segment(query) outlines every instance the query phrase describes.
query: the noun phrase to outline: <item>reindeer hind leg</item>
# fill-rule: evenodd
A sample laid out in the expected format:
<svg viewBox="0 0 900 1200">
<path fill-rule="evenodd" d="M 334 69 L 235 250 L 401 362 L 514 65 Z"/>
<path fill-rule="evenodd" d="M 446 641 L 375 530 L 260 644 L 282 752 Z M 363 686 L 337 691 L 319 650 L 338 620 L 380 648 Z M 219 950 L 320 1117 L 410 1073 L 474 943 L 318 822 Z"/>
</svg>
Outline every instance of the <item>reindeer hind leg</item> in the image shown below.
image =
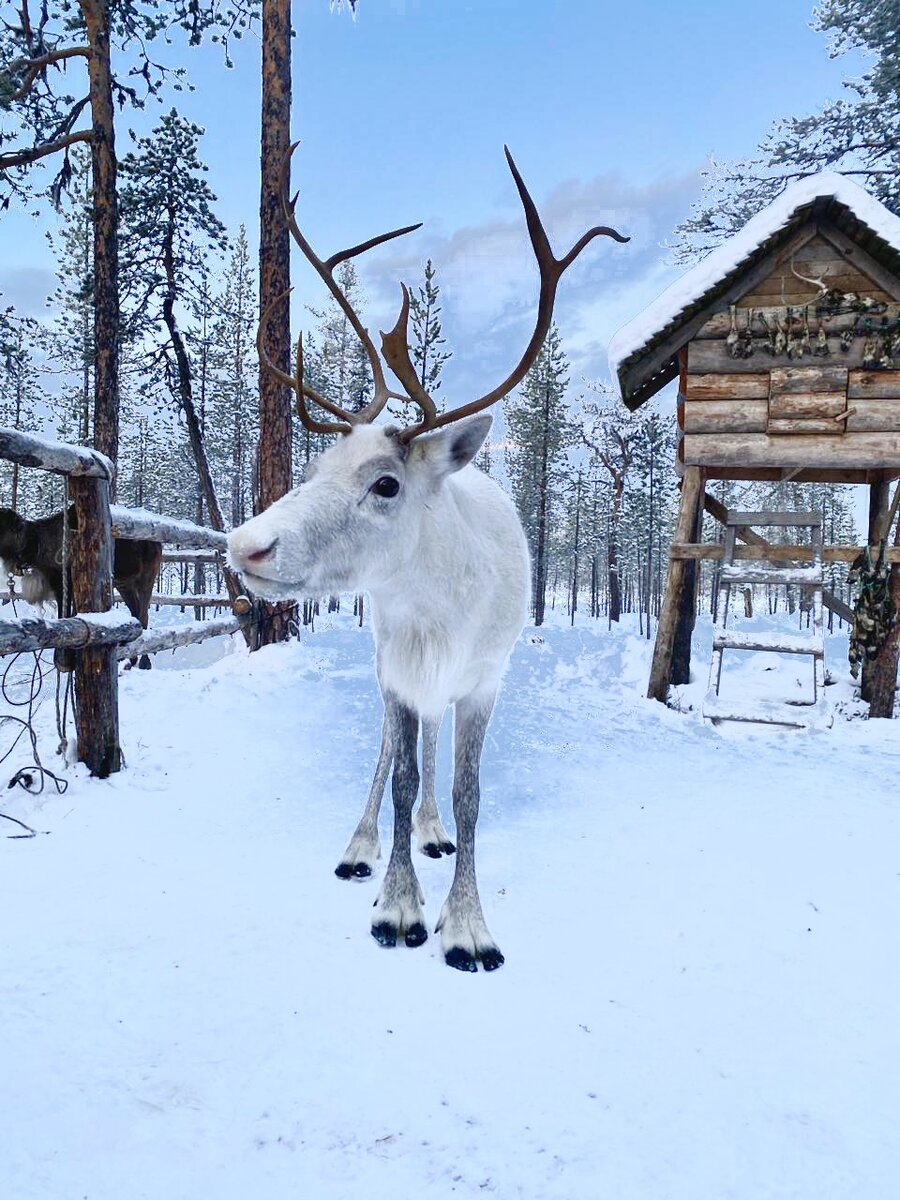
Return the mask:
<svg viewBox="0 0 900 1200">
<path fill-rule="evenodd" d="M 455 847 L 442 825 L 435 797 L 436 748 L 441 719 L 422 718 L 422 798 L 413 820 L 413 828 L 419 850 L 428 857 L 435 858 L 455 853 Z"/>
</svg>

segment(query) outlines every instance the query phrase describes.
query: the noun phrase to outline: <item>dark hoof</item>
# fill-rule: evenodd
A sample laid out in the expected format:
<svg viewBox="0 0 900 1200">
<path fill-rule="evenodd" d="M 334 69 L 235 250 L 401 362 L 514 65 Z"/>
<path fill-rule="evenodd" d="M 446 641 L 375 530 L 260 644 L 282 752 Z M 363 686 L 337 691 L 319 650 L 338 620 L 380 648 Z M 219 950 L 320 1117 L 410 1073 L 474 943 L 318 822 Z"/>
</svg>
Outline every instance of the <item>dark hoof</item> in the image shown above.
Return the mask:
<svg viewBox="0 0 900 1200">
<path fill-rule="evenodd" d="M 477 972 L 477 964 L 475 958 L 465 949 L 458 947 L 454 947 L 445 956 L 445 960 L 448 965 L 454 968 L 462 971 L 473 972 Z"/>
<path fill-rule="evenodd" d="M 456 849 L 454 844 L 448 841 L 440 843 L 429 842 L 422 847 L 422 853 L 427 856 L 434 859 L 440 858 L 443 855 L 449 855 L 454 854 Z"/>
<path fill-rule="evenodd" d="M 408 947 L 416 947 L 421 945 L 427 940 L 428 934 L 426 928 L 421 922 L 415 922 L 407 931 L 405 937 L 405 942 Z"/>
<path fill-rule="evenodd" d="M 152 665 L 148 655 L 144 654 L 140 658 L 138 665 L 139 670 L 150 670 Z"/>
<path fill-rule="evenodd" d="M 379 944 L 384 947 L 395 947 L 397 938 L 397 928 L 389 922 L 380 922 L 372 925 L 371 930 L 372 935 Z"/>
<path fill-rule="evenodd" d="M 349 863 L 341 862 L 335 870 L 335 874 L 338 878 L 346 880 L 355 878 L 362 879 L 371 876 L 372 870 L 368 864 L 361 862 L 354 865 Z"/>
<path fill-rule="evenodd" d="M 481 957 L 482 966 L 485 971 L 493 971 L 500 967 L 504 962 L 504 956 L 497 947 L 484 952 Z"/>
</svg>

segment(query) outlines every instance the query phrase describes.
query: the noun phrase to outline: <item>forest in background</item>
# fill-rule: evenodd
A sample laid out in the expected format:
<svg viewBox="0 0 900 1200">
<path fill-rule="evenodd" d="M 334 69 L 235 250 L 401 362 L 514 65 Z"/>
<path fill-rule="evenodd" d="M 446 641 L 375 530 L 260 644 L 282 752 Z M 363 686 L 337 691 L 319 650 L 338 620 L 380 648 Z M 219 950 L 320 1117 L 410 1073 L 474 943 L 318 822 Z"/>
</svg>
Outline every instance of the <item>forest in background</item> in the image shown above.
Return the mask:
<svg viewBox="0 0 900 1200">
<path fill-rule="evenodd" d="M 259 417 L 257 358 L 258 281 L 244 229 L 227 230 L 219 219 L 202 158 L 202 129 L 171 110 L 118 161 L 116 232 L 119 253 L 118 500 L 206 523 L 210 517 L 185 419 L 185 372 L 226 526 L 236 524 L 255 511 Z M 535 571 L 531 613 L 538 624 L 552 608 L 616 621 L 622 612 L 638 612 L 647 634 L 660 602 L 677 499 L 674 459 L 675 421 L 665 401 L 630 415 L 602 380 L 571 380 L 563 329 L 553 328 L 538 361 L 505 408 L 477 464 L 510 489 L 525 526 Z M 2 109 L 64 156 L 47 192 L 58 210 L 59 222 L 49 235 L 57 265 L 57 283 L 42 321 L 0 309 L 0 423 L 90 443 L 95 386 L 95 215 L 87 135 L 73 131 L 85 105 L 55 86 L 50 59 L 80 52 L 47 44 L 44 65 L 22 57 L 24 22 L 4 30 Z M 681 230 L 680 252 L 687 262 L 724 237 L 793 178 L 829 165 L 864 177 L 890 207 L 896 200 L 898 125 L 896 66 L 900 22 L 872 0 L 830 0 L 815 16 L 836 52 L 861 47 L 872 56 L 873 68 L 840 102 L 808 117 L 786 119 L 761 148 L 761 157 L 709 175 L 711 193 Z M 305 371 L 318 392 L 351 409 L 364 406 L 372 388 L 369 367 L 343 313 L 330 298 L 306 314 Z M 226 47 L 257 14 L 257 4 L 195 5 L 178 0 L 165 19 L 146 4 L 77 5 L 81 12 L 107 7 L 122 43 L 179 24 L 193 42 L 209 31 Z M 856 541 L 852 495 L 839 485 L 712 485 L 711 492 L 726 505 L 747 508 L 811 508 L 822 512 L 827 540 Z M 440 327 L 440 264 L 427 261 L 412 294 L 412 351 L 421 382 L 441 400 L 441 370 L 453 352 Z M 57 479 L 1 464 L 1 500 L 33 517 L 59 507 L 63 498 Z M 27 155 L 6 150 L 0 157 L 6 204 L 29 194 L 22 175 Z M 295 425 L 292 450 L 294 479 L 326 442 Z M 174 79 L 142 50 L 137 59 L 146 93 L 158 97 Z M 356 309 L 366 304 L 352 262 L 339 270 L 340 285 Z M 136 88 L 113 80 L 119 108 L 141 103 Z M 715 580 L 704 566 L 698 604 L 712 604 Z M 845 595 L 845 568 L 833 566 L 830 587 Z M 854 123 L 865 122 L 869 140 L 855 136 Z"/>
</svg>

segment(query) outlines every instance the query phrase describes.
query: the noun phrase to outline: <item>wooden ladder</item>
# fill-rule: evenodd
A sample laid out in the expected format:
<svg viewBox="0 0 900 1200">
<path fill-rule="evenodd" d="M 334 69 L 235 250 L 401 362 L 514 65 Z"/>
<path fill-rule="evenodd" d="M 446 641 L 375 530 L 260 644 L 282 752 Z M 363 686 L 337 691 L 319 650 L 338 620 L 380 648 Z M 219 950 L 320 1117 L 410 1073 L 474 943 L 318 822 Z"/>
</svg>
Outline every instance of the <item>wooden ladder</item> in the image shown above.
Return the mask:
<svg viewBox="0 0 900 1200">
<path fill-rule="evenodd" d="M 754 722 L 797 728 L 807 728 L 830 723 L 824 692 L 822 516 L 812 512 L 729 512 L 725 525 L 724 558 L 719 581 L 718 604 L 708 691 L 703 704 L 703 716 L 715 723 L 722 721 Z M 813 668 L 813 700 L 773 702 L 729 700 L 720 696 L 723 656 L 726 649 L 775 652 L 810 656 Z M 813 598 L 812 635 L 773 634 L 758 632 L 745 633 L 729 630 L 727 624 L 733 585 L 756 583 L 801 586 L 811 590 Z M 755 561 L 735 561 L 735 543 L 738 528 L 751 526 L 803 527 L 811 530 L 812 566 L 786 569 Z"/>
</svg>

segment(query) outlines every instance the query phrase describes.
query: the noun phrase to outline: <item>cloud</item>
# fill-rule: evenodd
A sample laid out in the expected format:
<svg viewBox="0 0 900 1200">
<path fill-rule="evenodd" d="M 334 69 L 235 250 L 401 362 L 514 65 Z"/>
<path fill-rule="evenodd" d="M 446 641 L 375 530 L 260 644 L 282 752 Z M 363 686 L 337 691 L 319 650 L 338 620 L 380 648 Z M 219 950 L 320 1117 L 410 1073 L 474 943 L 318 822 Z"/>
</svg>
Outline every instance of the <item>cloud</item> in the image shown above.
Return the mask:
<svg viewBox="0 0 900 1200">
<path fill-rule="evenodd" d="M 672 279 L 676 270 L 668 265 L 665 244 L 700 189 L 699 169 L 678 177 L 635 186 L 612 174 L 564 182 L 537 203 L 556 255 L 561 257 L 589 226 L 608 224 L 632 238 L 626 246 L 601 238 L 590 244 L 561 280 L 555 315 L 570 362 L 572 379 L 607 377 L 606 346 L 613 333 L 652 301 Z M 536 311 L 539 278 L 520 209 L 510 206 L 508 214 L 440 235 L 420 233 L 359 267 L 369 301 L 367 317 L 371 327 L 392 327 L 399 308 L 399 280 L 420 286 L 424 257 L 433 258 L 441 291 L 443 333 L 455 355 L 445 370 L 445 391 L 464 398 L 486 391 L 508 372 L 528 342 Z"/>
</svg>

